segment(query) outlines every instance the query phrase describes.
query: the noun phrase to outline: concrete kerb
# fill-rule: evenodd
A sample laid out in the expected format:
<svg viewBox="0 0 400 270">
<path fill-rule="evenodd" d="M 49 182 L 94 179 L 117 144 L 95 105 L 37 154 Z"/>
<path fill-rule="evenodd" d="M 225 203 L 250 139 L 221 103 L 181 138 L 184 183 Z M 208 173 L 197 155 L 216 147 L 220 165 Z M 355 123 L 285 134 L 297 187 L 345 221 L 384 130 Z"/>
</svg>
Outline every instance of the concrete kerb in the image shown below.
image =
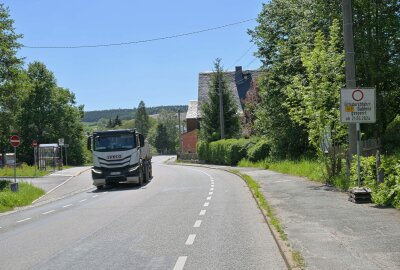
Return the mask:
<svg viewBox="0 0 400 270">
<path fill-rule="evenodd" d="M 295 270 L 299 269 L 294 262 L 292 252 L 288 246 L 288 243 L 280 238 L 279 234 L 273 226 L 272 227 L 271 221 L 266 212 L 261 206 L 255 195 L 253 191 L 242 176 L 242 175 L 236 173 L 229 169 L 214 167 L 216 166 L 210 166 L 202 164 L 179 163 L 171 162 L 167 162 L 172 159 L 168 159 L 166 164 L 171 165 L 178 165 L 193 167 L 200 167 L 224 171 L 235 175 L 240 177 L 246 185 L 251 193 L 259 209 L 262 214 L 265 221 L 272 235 L 282 257 L 288 269 L 292 269 Z"/>
</svg>

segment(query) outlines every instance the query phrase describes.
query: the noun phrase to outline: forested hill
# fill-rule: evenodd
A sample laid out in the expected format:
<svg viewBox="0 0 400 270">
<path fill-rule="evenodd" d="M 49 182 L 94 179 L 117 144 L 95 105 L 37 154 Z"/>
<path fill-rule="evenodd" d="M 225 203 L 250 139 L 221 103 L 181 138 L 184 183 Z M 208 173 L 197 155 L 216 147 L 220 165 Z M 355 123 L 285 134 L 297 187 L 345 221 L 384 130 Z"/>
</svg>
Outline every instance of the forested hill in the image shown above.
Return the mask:
<svg viewBox="0 0 400 270">
<path fill-rule="evenodd" d="M 84 113 L 84 118 L 81 120 L 84 122 L 97 122 L 100 118 L 110 119 L 114 119 L 118 115 L 120 120 L 125 120 L 134 118 L 137 108 L 132 109 L 116 109 L 104 110 L 92 111 L 88 111 Z M 164 106 L 150 107 L 146 108 L 148 115 L 158 114 L 162 109 L 177 112 L 179 108 L 182 112 L 186 112 L 189 106 L 186 105 L 173 105 L 169 106 Z"/>
</svg>

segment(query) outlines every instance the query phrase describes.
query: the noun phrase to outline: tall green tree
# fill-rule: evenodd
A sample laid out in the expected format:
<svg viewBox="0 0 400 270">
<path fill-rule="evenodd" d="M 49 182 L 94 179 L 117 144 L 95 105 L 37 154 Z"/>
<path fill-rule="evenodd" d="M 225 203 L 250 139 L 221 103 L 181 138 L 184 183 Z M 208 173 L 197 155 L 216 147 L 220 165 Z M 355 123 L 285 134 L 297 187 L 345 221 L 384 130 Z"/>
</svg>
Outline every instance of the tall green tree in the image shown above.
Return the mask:
<svg viewBox="0 0 400 270">
<path fill-rule="evenodd" d="M 170 139 L 172 139 L 168 136 L 167 127 L 163 125 L 165 124 L 158 124 L 156 129 L 155 142 L 155 146 L 157 150 L 157 152 L 161 154 L 165 154 L 170 152 L 170 148 L 169 150 L 171 144 Z"/>
<path fill-rule="evenodd" d="M 80 121 L 83 116 L 83 106 L 76 106 L 75 96 L 71 91 L 57 86 L 54 74 L 42 63 L 38 62 L 34 62 L 28 65 L 27 76 L 27 85 L 28 93 L 22 101 L 22 105 L 23 109 L 18 116 L 18 123 L 23 142 L 20 148 L 21 157 L 25 162 L 33 163 L 33 152 L 31 146 L 32 140 L 37 140 L 40 144 L 47 143 L 57 143 L 59 138 L 64 138 L 66 144 L 69 144 L 69 160 L 70 164 L 81 164 L 84 162 L 83 147 L 83 127 Z"/>
<path fill-rule="evenodd" d="M 146 138 L 147 136 L 149 131 L 150 125 L 149 117 L 146 110 L 145 103 L 142 101 L 140 101 L 136 114 L 135 121 L 136 127 L 140 133 L 142 133 Z"/>
<path fill-rule="evenodd" d="M 237 105 L 232 95 L 232 93 L 228 88 L 228 83 L 224 77 L 223 68 L 221 64 L 221 59 L 217 58 L 214 63 L 214 69 L 208 88 L 208 101 L 203 104 L 201 108 L 201 113 L 202 117 L 201 122 L 200 135 L 201 139 L 209 142 L 221 139 L 220 118 L 220 111 L 219 92 L 220 78 L 221 82 L 223 105 L 224 127 L 225 138 L 232 138 L 241 136 L 240 129 L 240 124 Z"/>
<path fill-rule="evenodd" d="M 344 87 L 344 56 L 341 44 L 341 33 L 338 20 L 334 20 L 330 30 L 329 40 L 322 31 L 318 31 L 315 35 L 314 47 L 304 46 L 301 56 L 301 60 L 305 70 L 305 74 L 294 76 L 292 82 L 286 89 L 288 97 L 285 104 L 288 108 L 290 117 L 292 120 L 305 127 L 309 135 L 310 142 L 320 159 L 326 166 L 326 179 L 329 181 L 341 171 L 341 161 L 340 148 L 345 142 L 347 130 L 346 126 L 340 122 L 340 113 L 338 109 L 340 105 L 340 89 Z"/>
<path fill-rule="evenodd" d="M 166 129 L 167 135 L 167 147 L 166 149 L 168 153 L 176 153 L 176 151 L 178 147 L 178 141 L 179 143 L 178 136 L 178 120 L 177 115 L 175 112 L 168 110 L 162 110 L 159 112 L 158 119 L 158 124 L 162 124 Z"/>
<path fill-rule="evenodd" d="M 22 36 L 22 35 L 15 33 L 14 22 L 10 17 L 8 8 L 0 3 L 0 39 L 1 43 L 0 50 L 0 131 L 0 150 L 3 154 L 10 148 L 8 141 L 12 131 L 16 131 L 15 117 L 20 107 L 19 101 L 23 92 L 23 79 L 22 68 L 23 60 L 17 56 L 17 52 L 21 45 L 18 41 Z"/>
</svg>

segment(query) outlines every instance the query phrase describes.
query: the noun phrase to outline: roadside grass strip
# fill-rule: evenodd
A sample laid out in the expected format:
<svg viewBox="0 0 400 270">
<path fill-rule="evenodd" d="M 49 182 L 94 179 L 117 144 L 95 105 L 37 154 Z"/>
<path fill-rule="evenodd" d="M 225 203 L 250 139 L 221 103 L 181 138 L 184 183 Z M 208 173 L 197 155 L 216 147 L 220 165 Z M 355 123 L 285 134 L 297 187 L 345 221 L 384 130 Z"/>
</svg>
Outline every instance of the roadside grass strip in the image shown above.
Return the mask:
<svg viewBox="0 0 400 270">
<path fill-rule="evenodd" d="M 20 207 L 30 205 L 33 201 L 42 196 L 45 192 L 41 189 L 34 186 L 28 183 L 21 182 L 18 184 L 19 188 L 18 192 L 13 192 L 10 190 L 9 183 L 6 183 L 3 189 L 0 190 L 0 213 L 6 212 L 12 210 L 16 207 Z"/>
<path fill-rule="evenodd" d="M 304 259 L 299 251 L 294 250 L 290 248 L 290 256 L 291 257 L 287 258 L 287 249 L 290 245 L 288 241 L 288 237 L 284 231 L 279 219 L 276 215 L 264 196 L 260 190 L 260 186 L 251 176 L 242 173 L 237 170 L 231 170 L 231 172 L 239 176 L 245 180 L 258 204 L 261 209 L 265 211 L 267 217 L 268 223 L 272 225 L 274 229 L 279 236 L 280 240 L 287 246 L 285 247 L 279 243 L 278 239 L 275 239 L 280 250 L 289 269 L 304 269 L 306 265 Z"/>
<path fill-rule="evenodd" d="M 31 177 L 44 176 L 49 174 L 49 171 L 43 171 L 35 169 L 35 167 L 24 164 L 21 165 L 16 168 L 16 173 L 17 177 Z M 5 176 L 10 177 L 14 176 L 14 167 L 10 166 L 5 166 L 7 167 L 0 168 L 0 177 L 1 177 Z"/>
</svg>

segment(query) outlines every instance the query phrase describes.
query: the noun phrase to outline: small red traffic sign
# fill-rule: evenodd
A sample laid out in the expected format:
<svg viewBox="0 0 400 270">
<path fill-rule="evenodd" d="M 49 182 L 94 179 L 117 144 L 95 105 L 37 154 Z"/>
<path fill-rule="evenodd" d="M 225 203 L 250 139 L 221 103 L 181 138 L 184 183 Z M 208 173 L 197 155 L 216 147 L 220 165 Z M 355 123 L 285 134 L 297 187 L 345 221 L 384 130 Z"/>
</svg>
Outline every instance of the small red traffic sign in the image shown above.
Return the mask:
<svg viewBox="0 0 400 270">
<path fill-rule="evenodd" d="M 37 147 L 37 145 L 38 145 L 36 140 L 33 140 L 32 145 L 32 147 Z"/>
<path fill-rule="evenodd" d="M 20 140 L 19 136 L 16 135 L 13 135 L 12 137 L 11 135 L 10 142 L 13 147 L 18 147 L 20 144 Z"/>
</svg>

